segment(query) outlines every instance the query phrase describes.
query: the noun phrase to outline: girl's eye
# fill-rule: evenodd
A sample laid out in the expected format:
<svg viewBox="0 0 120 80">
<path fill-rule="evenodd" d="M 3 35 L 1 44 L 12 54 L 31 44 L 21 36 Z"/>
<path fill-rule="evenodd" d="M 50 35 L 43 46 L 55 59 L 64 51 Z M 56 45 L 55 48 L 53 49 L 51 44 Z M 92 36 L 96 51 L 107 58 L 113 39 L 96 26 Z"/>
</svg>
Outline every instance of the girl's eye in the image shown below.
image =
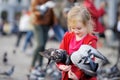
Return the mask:
<svg viewBox="0 0 120 80">
<path fill-rule="evenodd" d="M 76 30 L 74 29 L 76 28 L 71 28 L 72 31 Z"/>
<path fill-rule="evenodd" d="M 80 26 L 79 28 L 75 28 L 78 30 L 81 30 Z"/>
<path fill-rule="evenodd" d="M 74 29 L 76 28 L 71 28 Z"/>
<path fill-rule="evenodd" d="M 72 30 L 81 30 L 83 28 L 79 27 L 75 27 L 77 28 L 72 28 Z"/>
</svg>

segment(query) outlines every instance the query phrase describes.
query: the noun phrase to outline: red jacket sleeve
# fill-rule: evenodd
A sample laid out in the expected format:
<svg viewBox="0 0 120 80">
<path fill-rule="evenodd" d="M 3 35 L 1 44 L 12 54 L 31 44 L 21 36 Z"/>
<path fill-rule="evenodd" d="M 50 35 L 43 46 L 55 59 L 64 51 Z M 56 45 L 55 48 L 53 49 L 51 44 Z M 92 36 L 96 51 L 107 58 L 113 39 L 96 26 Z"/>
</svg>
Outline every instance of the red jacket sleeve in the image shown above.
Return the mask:
<svg viewBox="0 0 120 80">
<path fill-rule="evenodd" d="M 93 48 L 97 48 L 97 41 L 96 40 L 92 40 L 89 42 L 89 46 L 90 44 Z"/>
</svg>

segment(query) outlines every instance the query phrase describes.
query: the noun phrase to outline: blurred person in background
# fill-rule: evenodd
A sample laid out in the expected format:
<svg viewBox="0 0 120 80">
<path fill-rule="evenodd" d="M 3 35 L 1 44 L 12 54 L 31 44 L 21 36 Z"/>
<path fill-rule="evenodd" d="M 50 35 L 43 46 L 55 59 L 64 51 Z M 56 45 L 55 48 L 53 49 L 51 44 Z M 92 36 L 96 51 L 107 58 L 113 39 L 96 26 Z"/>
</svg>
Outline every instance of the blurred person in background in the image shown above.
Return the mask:
<svg viewBox="0 0 120 80">
<path fill-rule="evenodd" d="M 68 11 L 78 2 L 75 0 L 63 0 L 65 1 L 57 2 L 56 1 L 56 6 L 54 7 L 54 11 L 56 16 L 58 20 L 58 24 L 56 25 L 54 25 L 53 29 L 55 33 L 55 36 L 60 43 L 63 37 L 65 32 L 68 31 L 67 27 L 67 23 L 66 19 L 68 18 L 66 18 Z"/>
<path fill-rule="evenodd" d="M 64 31 L 59 21 L 61 19 L 60 12 L 60 8 L 59 3 L 58 5 L 56 1 L 56 3 L 57 5 L 53 8 L 55 15 L 57 19 L 57 24 L 52 27 L 54 28 L 52 28 L 55 34 L 54 36 L 57 40 L 57 41 L 61 42 L 62 39 L 64 34 Z"/>
<path fill-rule="evenodd" d="M 118 15 L 117 28 L 117 37 L 119 42 L 118 51 L 119 55 L 120 53 L 120 12 Z"/>
<path fill-rule="evenodd" d="M 60 15 L 60 22 L 65 32 L 68 31 L 67 24 L 67 14 L 72 7 L 76 5 L 78 5 L 78 4 L 77 0 L 64 0 L 61 5 L 62 7 Z"/>
<path fill-rule="evenodd" d="M 75 1 L 76 3 L 76 0 L 63 0 L 65 1 L 59 1 L 61 2 L 57 1 L 56 0 L 56 4 L 54 8 L 53 9 L 57 18 L 57 22 L 58 21 L 57 25 L 54 25 L 53 30 L 55 34 L 55 38 L 60 42 L 61 41 L 63 37 L 65 32 L 68 31 L 67 28 L 66 16 L 68 11 L 63 10 L 67 8 L 68 9 L 69 8 L 70 10 L 71 6 L 73 6 L 74 2 Z M 70 5 L 71 3 L 72 5 Z M 70 6 L 67 6 L 68 5 Z"/>
<path fill-rule="evenodd" d="M 76 0 L 63 0 L 65 1 L 61 1 L 61 3 L 59 3 L 54 7 L 54 11 L 58 20 L 58 24 L 56 25 L 54 25 L 53 29 L 55 33 L 55 35 L 58 41 L 60 42 L 61 41 L 63 37 L 65 32 L 68 31 L 67 27 L 67 23 L 66 18 L 67 14 L 70 9 L 70 8 L 74 6 L 76 2 Z"/>
<path fill-rule="evenodd" d="M 4 21 L 3 27 L 3 31 L 4 35 L 8 35 L 11 34 L 12 27 L 10 23 L 6 20 L 7 21 Z"/>
<path fill-rule="evenodd" d="M 19 31 L 17 37 L 16 47 L 19 47 L 20 43 L 21 40 L 24 35 L 25 35 L 25 41 L 24 45 L 22 49 L 22 50 L 24 53 L 26 49 L 28 44 L 30 43 L 31 48 L 33 45 L 32 41 L 31 40 L 32 36 L 33 38 L 33 28 L 31 27 L 33 27 L 30 20 L 30 12 L 26 10 L 22 10 L 22 14 L 20 18 L 19 25 Z"/>
<path fill-rule="evenodd" d="M 3 35 L 3 22 L 1 18 L 0 21 L 0 35 Z"/>
<path fill-rule="evenodd" d="M 31 22 L 31 13 L 32 12 L 28 11 L 22 16 L 27 20 L 23 22 L 23 25 L 26 26 L 27 29 L 26 32 L 25 42 L 23 47 L 23 51 L 24 53 L 27 47 L 29 43 L 32 48 L 33 46 L 32 40 L 33 34 L 33 26 Z M 21 24 L 22 24 L 22 23 L 21 22 Z M 24 23 L 25 23 L 25 24 L 24 25 Z"/>
<path fill-rule="evenodd" d="M 94 4 L 94 1 L 96 0 L 80 0 L 87 8 L 89 11 L 91 15 L 94 22 L 94 30 L 99 38 L 102 36 L 106 37 L 105 36 L 104 34 L 105 28 L 101 23 L 99 20 L 99 18 L 103 16 L 105 14 L 105 10 L 106 2 L 102 1 L 100 4 L 100 6 L 98 10 Z M 98 46 L 101 47 L 102 47 L 103 44 L 99 41 L 98 42 Z"/>
<path fill-rule="evenodd" d="M 30 71 L 35 68 L 35 67 L 38 60 L 38 65 L 36 66 L 38 66 L 42 67 L 43 65 L 43 57 L 38 53 L 44 51 L 45 49 L 46 44 L 48 37 L 48 32 L 51 27 L 52 26 L 56 24 L 56 20 L 54 12 L 52 7 L 48 7 L 51 6 L 46 3 L 50 0 L 31 0 L 31 4 L 30 8 L 32 15 L 32 22 L 34 26 L 34 32 L 36 45 L 36 49 L 35 49 L 33 58 L 32 63 L 30 69 Z"/>
</svg>

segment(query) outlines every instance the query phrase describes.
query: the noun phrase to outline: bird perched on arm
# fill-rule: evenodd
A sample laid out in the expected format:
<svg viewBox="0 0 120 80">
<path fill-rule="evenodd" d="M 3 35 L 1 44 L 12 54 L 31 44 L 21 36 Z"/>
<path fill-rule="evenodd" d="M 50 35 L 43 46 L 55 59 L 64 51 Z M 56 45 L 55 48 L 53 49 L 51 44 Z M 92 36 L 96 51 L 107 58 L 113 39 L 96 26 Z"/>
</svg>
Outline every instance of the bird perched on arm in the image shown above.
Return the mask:
<svg viewBox="0 0 120 80">
<path fill-rule="evenodd" d="M 55 49 L 51 48 L 44 51 L 45 52 L 40 52 L 40 56 L 41 55 L 44 57 L 48 58 L 48 65 L 52 59 L 54 61 L 56 62 L 60 62 L 65 64 L 68 58 L 69 58 L 67 54 L 65 53 L 68 53 L 64 50 L 60 49 Z"/>
</svg>

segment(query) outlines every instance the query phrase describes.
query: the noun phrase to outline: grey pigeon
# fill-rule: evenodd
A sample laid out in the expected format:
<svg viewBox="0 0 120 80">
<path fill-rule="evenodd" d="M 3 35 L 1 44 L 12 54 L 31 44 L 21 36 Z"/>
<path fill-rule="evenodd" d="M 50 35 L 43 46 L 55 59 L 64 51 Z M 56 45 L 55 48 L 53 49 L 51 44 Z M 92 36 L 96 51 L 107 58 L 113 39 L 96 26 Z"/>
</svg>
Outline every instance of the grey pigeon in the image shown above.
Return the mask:
<svg viewBox="0 0 120 80">
<path fill-rule="evenodd" d="M 6 51 L 3 56 L 3 63 L 6 64 L 8 62 L 7 53 Z"/>
<path fill-rule="evenodd" d="M 14 72 L 14 70 L 15 66 L 12 66 L 13 67 L 9 70 L 1 73 L 0 74 L 1 75 L 11 76 Z"/>
</svg>

